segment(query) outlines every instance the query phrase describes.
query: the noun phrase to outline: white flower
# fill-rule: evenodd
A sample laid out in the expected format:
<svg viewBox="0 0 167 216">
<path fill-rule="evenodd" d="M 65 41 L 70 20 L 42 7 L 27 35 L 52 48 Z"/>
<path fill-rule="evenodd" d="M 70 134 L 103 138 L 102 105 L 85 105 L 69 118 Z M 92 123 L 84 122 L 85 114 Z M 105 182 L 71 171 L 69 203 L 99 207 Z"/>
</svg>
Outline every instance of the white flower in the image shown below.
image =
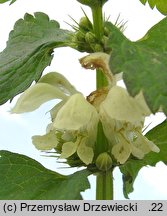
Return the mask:
<svg viewBox="0 0 167 216">
<path fill-rule="evenodd" d="M 112 87 L 104 101 L 101 103 L 99 112 L 101 121 L 102 121 L 104 132 L 110 143 L 112 149 L 111 151 L 114 156 L 118 162 L 122 164 L 126 162 L 131 154 L 137 158 L 142 159 L 144 155 L 150 152 L 150 151 L 159 152 L 159 148 L 152 142 L 142 135 L 141 131 L 142 129 L 145 116 L 151 114 L 141 94 L 135 98 L 132 98 L 125 89 L 118 86 Z"/>
<path fill-rule="evenodd" d="M 150 141 L 138 131 L 136 131 L 136 138 L 133 143 L 132 154 L 137 157 L 138 157 L 137 154 L 136 150 L 134 149 L 136 149 L 140 150 L 143 154 L 143 157 L 141 156 L 142 159 L 146 153 L 147 154 L 151 151 L 159 153 L 158 152 L 160 151 L 158 147 L 151 141 Z"/>
<path fill-rule="evenodd" d="M 134 98 L 129 95 L 126 89 L 120 87 L 115 85 L 117 79 L 111 72 L 108 66 L 108 54 L 101 55 L 100 53 L 96 53 L 80 60 L 82 65 L 87 68 L 91 68 L 98 67 L 104 70 L 110 85 L 107 87 L 93 92 L 85 99 L 83 95 L 76 90 L 61 74 L 53 72 L 42 77 L 37 84 L 29 88 L 21 95 L 12 111 L 14 113 L 30 112 L 36 109 L 41 105 L 49 100 L 56 99 L 62 100 L 50 110 L 52 123 L 48 125 L 45 135 L 32 136 L 33 143 L 38 150 L 47 150 L 56 149 L 60 154 L 60 158 L 68 158 L 76 154 L 84 164 L 88 165 L 88 164 L 92 163 L 96 152 L 95 145 L 97 137 L 98 123 L 101 121 L 104 133 L 108 141 L 108 150 L 105 149 L 106 154 L 101 154 L 105 157 L 102 165 L 108 167 L 108 164 L 112 166 L 112 159 L 115 158 L 118 163 L 123 164 L 128 160 L 131 155 L 139 159 L 141 159 L 151 151 L 155 152 L 159 152 L 159 148 L 152 142 L 142 135 L 142 129 L 145 117 L 151 114 L 151 112 L 145 102 L 142 92 L 141 92 Z M 102 168 L 98 161 L 98 167 Z"/>
<path fill-rule="evenodd" d="M 17 102 L 15 106 L 11 111 L 13 113 L 19 113 L 30 112 L 38 108 L 44 103 L 50 100 L 55 99 L 61 99 L 61 102 L 60 102 L 54 106 L 50 112 L 52 118 L 53 120 L 56 116 L 60 108 L 64 105 L 71 95 L 76 93 L 77 92 L 78 92 L 68 81 L 64 76 L 56 72 L 52 72 L 45 75 L 39 80 L 37 84 L 34 85 L 27 89 L 20 97 Z M 34 136 L 32 137 L 32 141 L 36 148 L 40 150 L 49 150 L 54 148 L 57 146 L 58 142 L 56 131 L 57 130 L 53 130 L 52 124 L 47 128 L 47 132 L 45 135 L 39 136 L 41 135 Z"/>
<path fill-rule="evenodd" d="M 88 127 L 91 122 L 92 119 L 96 118 L 97 114 L 97 112 L 95 108 L 89 103 L 86 100 L 83 95 L 78 93 L 71 96 L 70 98 L 65 104 L 59 111 L 56 117 L 54 122 L 54 126 L 55 128 L 59 128 L 61 130 L 78 130 L 85 127 Z"/>
<path fill-rule="evenodd" d="M 33 136 L 32 139 L 33 143 L 37 149 L 42 150 L 49 150 L 58 146 L 59 140 L 58 136 L 61 137 L 61 142 L 63 142 L 62 147 L 60 158 L 68 158 L 76 152 L 79 158 L 87 165 L 91 163 L 93 159 L 94 155 L 94 151 L 93 150 L 95 141 L 96 141 L 97 126 L 99 119 L 98 113 L 94 107 L 88 102 L 86 100 L 82 94 L 78 93 L 72 95 L 61 108 L 57 110 L 53 123 L 49 125 L 47 131 L 46 135 L 40 136 Z"/>
<path fill-rule="evenodd" d="M 62 151 L 61 158 L 67 158 L 76 152 L 81 160 L 86 164 L 88 164 L 92 162 L 94 154 L 93 151 L 94 144 L 96 140 L 97 126 L 99 119 L 98 113 L 97 112 L 95 108 L 90 104 L 86 100 L 82 94 L 77 93 L 77 94 L 72 95 L 68 101 L 65 104 L 59 111 L 53 123 L 53 126 L 55 129 L 63 134 L 65 132 L 72 133 L 73 137 L 71 141 L 65 142 L 62 147 Z"/>
<path fill-rule="evenodd" d="M 99 113 L 105 135 L 108 140 L 112 155 L 115 157 L 118 162 L 122 164 L 126 162 L 131 154 L 137 158 L 142 159 L 144 155 L 150 152 L 150 151 L 159 152 L 159 148 L 152 142 L 145 137 L 141 133 L 145 117 L 151 114 L 151 112 L 147 105 L 141 92 L 134 98 L 129 95 L 126 89 L 116 86 L 116 81 L 120 79 L 122 75 L 118 76 L 114 75 L 110 69 L 108 64 L 109 60 L 109 55 L 102 53 L 94 53 L 80 59 L 80 62 L 83 67 L 91 69 L 100 68 L 102 69 L 104 74 L 108 81 L 109 87 L 108 89 L 106 88 L 101 89 L 94 92 L 88 97 L 88 100 L 95 106 Z M 108 94 L 105 93 L 109 90 Z"/>
<path fill-rule="evenodd" d="M 50 100 L 56 99 L 60 99 L 64 101 L 68 100 L 68 97 L 73 94 L 77 92 L 76 90 L 68 81 L 64 76 L 56 72 L 52 72 L 47 74 L 40 79 L 37 84 L 34 85 L 29 88 L 21 95 L 13 109 L 10 111 L 13 113 L 19 113 L 30 112 L 35 110 L 41 106 L 44 103 Z M 59 108 L 61 107 L 60 105 Z"/>
<path fill-rule="evenodd" d="M 127 161 L 131 153 L 131 147 L 130 143 L 125 140 L 122 136 L 119 136 L 119 142 L 112 147 L 112 151 L 111 151 L 112 153 L 119 163 L 123 164 L 124 163 Z"/>
<path fill-rule="evenodd" d="M 76 141 L 74 142 L 67 142 L 63 144 L 62 148 L 62 152 L 60 158 L 67 158 L 74 154 L 76 151 L 78 156 L 86 165 L 87 165 L 91 163 L 93 159 L 94 154 L 93 149 L 93 148 L 88 146 L 87 143 L 87 138 L 85 137 L 80 137 L 78 136 Z"/>
<path fill-rule="evenodd" d="M 112 87 L 108 94 L 106 98 L 102 103 L 100 107 L 100 111 L 101 115 L 105 118 L 105 115 L 108 119 L 109 117 L 112 121 L 114 119 L 120 122 L 122 124 L 132 123 L 130 124 L 137 126 L 135 127 L 142 126 L 144 120 L 145 114 L 145 109 L 142 109 L 138 102 L 135 98 L 132 98 L 124 88 L 117 86 L 113 86 L 115 87 Z M 115 128 L 119 130 L 119 129 L 119 125 L 114 124 L 113 127 L 118 127 L 118 128 Z"/>
<path fill-rule="evenodd" d="M 57 147 L 58 142 L 57 137 L 55 131 L 50 131 L 50 132 L 42 136 L 38 135 L 32 137 L 32 141 L 35 146 L 38 150 L 50 150 Z"/>
</svg>

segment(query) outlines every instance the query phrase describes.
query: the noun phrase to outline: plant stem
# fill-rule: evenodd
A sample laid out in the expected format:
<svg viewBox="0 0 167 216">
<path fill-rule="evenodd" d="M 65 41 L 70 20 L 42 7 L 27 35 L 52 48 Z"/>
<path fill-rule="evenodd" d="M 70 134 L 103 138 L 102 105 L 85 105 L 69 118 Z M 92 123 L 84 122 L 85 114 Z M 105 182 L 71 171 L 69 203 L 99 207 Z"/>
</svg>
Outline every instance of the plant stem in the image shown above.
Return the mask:
<svg viewBox="0 0 167 216">
<path fill-rule="evenodd" d="M 96 157 L 101 153 L 106 152 L 108 149 L 108 140 L 107 140 L 103 131 L 103 127 L 101 122 L 99 122 L 98 126 L 97 137 L 95 149 L 96 149 L 95 155 Z"/>
<path fill-rule="evenodd" d="M 96 200 L 113 200 L 113 182 L 112 171 L 108 171 L 106 172 L 102 172 L 97 174 L 96 181 Z"/>
<path fill-rule="evenodd" d="M 94 33 L 99 42 L 100 42 L 103 36 L 103 31 L 104 33 L 103 26 L 103 21 L 102 6 L 100 5 L 98 5 L 92 8 L 93 24 Z M 98 89 L 107 85 L 107 81 L 101 70 L 98 69 L 96 72 L 96 85 L 97 89 Z"/>
<path fill-rule="evenodd" d="M 102 6 L 100 5 L 98 5 L 92 8 L 93 23 L 94 29 L 94 34 L 95 34 L 97 39 L 100 41 L 101 41 L 103 34 L 103 21 Z"/>
<path fill-rule="evenodd" d="M 107 79 L 106 78 L 103 73 L 100 69 L 97 69 L 96 72 L 96 88 L 99 89 L 103 87 L 108 85 Z"/>
<path fill-rule="evenodd" d="M 111 170 L 104 172 L 100 172 L 97 174 L 96 185 L 96 199 L 99 200 L 112 200 L 113 198 L 113 182 L 112 171 Z M 103 22 L 103 18 L 102 5 L 99 4 L 99 5 L 94 6 L 92 9 L 93 23 L 94 33 L 99 42 L 100 43 L 103 36 L 104 30 Z M 100 155 L 99 154 L 104 152 L 107 151 L 108 142 L 104 134 L 101 122 L 100 122 L 98 126 L 98 130 L 96 146 L 95 145 L 96 152 L 96 156 Z M 102 71 L 98 69 L 96 71 L 96 85 L 97 89 L 105 87 L 108 84 L 106 79 Z"/>
<path fill-rule="evenodd" d="M 99 42 L 100 42 L 103 36 L 104 31 L 103 26 L 103 18 L 102 5 L 98 4 L 100 5 L 97 5 L 92 8 L 93 24 L 94 33 Z M 97 89 L 98 89 L 102 87 L 107 86 L 107 81 L 104 75 L 101 70 L 97 69 L 96 74 L 96 85 Z"/>
</svg>

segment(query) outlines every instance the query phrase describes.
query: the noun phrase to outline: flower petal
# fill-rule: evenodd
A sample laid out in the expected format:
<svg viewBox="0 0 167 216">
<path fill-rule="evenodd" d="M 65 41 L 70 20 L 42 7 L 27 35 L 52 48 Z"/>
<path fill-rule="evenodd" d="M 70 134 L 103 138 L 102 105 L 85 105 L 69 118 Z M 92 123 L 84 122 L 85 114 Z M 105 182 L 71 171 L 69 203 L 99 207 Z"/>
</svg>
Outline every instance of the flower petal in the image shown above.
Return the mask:
<svg viewBox="0 0 167 216">
<path fill-rule="evenodd" d="M 122 138 L 119 143 L 114 145 L 112 149 L 112 153 L 113 155 L 119 163 L 124 164 L 127 160 L 129 157 L 131 153 L 131 147 L 130 143 L 129 143 L 123 138 Z"/>
<path fill-rule="evenodd" d="M 86 146 L 86 138 L 83 138 L 80 143 L 78 147 L 77 152 L 78 155 L 81 160 L 82 161 L 87 165 L 91 163 L 93 159 L 94 155 L 93 149 L 90 147 Z"/>
<path fill-rule="evenodd" d="M 133 145 L 133 142 L 131 145 L 132 155 L 139 159 L 143 159 L 145 154 L 144 154 L 142 150 Z"/>
<path fill-rule="evenodd" d="M 39 150 L 50 150 L 56 147 L 58 143 L 56 135 L 54 131 L 52 131 L 42 136 L 38 135 L 32 137 L 32 141 L 35 147 Z"/>
<path fill-rule="evenodd" d="M 96 109 L 90 104 L 86 100 L 83 95 L 78 93 L 79 94 L 76 94 L 72 95 L 62 108 L 58 112 L 54 122 L 54 126 L 56 129 L 63 130 L 78 130 L 87 126 L 87 125 L 91 123 L 90 119 L 91 120 L 94 121 L 98 115 Z M 96 117 L 92 119 L 92 116 L 94 116 Z"/>
<path fill-rule="evenodd" d="M 50 113 L 52 121 L 54 121 L 54 120 L 56 117 L 58 112 L 66 102 L 67 101 L 63 100 L 62 101 L 55 105 L 50 111 Z"/>
<path fill-rule="evenodd" d="M 76 137 L 73 133 L 66 131 L 62 134 L 61 139 L 65 141 L 65 142 L 74 141 Z"/>
<path fill-rule="evenodd" d="M 36 109 L 41 105 L 46 102 L 53 99 L 66 99 L 67 97 L 66 95 L 57 88 L 45 83 L 37 83 L 37 84 L 29 88 L 21 95 L 13 109 L 10 111 L 13 113 L 19 113 L 30 112 Z"/>
<path fill-rule="evenodd" d="M 39 83 L 47 83 L 53 86 L 58 88 L 66 94 L 67 94 L 71 95 L 76 93 L 78 92 L 72 84 L 71 86 L 71 83 L 61 74 L 57 72 L 51 72 L 47 74 L 42 77 L 38 82 Z"/>
<path fill-rule="evenodd" d="M 145 116 L 149 116 L 151 113 L 151 112 L 148 106 L 147 105 L 142 92 L 139 93 L 139 94 L 135 96 L 135 99 L 141 108 L 140 108 L 143 113 Z"/>
<path fill-rule="evenodd" d="M 153 152 L 159 153 L 160 151 L 159 147 L 157 146 L 151 141 L 146 138 L 147 140 L 147 142 L 150 148 Z"/>
<path fill-rule="evenodd" d="M 122 121 L 129 122 L 133 124 L 141 124 L 139 123 L 143 121 L 144 116 L 140 106 L 138 104 L 135 99 L 130 96 L 129 95 L 127 91 L 123 88 L 118 86 L 113 86 L 115 87 L 112 87 L 108 94 L 106 98 L 102 103 L 100 107 L 100 113 L 102 116 L 104 112 L 108 118 L 114 119 L 118 121 Z"/>
<path fill-rule="evenodd" d="M 101 115 L 100 117 L 102 124 L 104 133 L 106 137 L 112 146 L 113 145 L 115 144 L 118 143 L 117 132 L 115 129 L 115 126 L 117 121 L 114 120 L 110 118 L 109 117 L 105 111 L 105 110 L 102 109 L 100 115 Z"/>
<path fill-rule="evenodd" d="M 103 72 L 109 84 L 112 83 L 112 85 L 114 85 L 116 84 L 116 80 L 115 76 L 111 73 L 109 65 L 109 61 L 110 55 L 107 54 L 102 52 L 95 52 L 97 53 L 93 53 L 88 55 L 84 57 L 79 60 L 82 66 L 83 67 L 87 69 L 92 69 L 92 70 L 96 68 L 97 70 L 98 68 L 102 69 Z"/>
<path fill-rule="evenodd" d="M 158 153 L 160 151 L 158 147 L 151 141 L 150 141 L 144 136 L 140 133 L 138 131 L 137 136 L 136 140 L 133 142 L 133 143 L 135 147 L 139 149 L 145 154 L 149 153 L 151 151 L 157 152 Z"/>
<path fill-rule="evenodd" d="M 75 142 L 67 142 L 63 144 L 62 148 L 62 152 L 60 158 L 64 158 L 64 159 L 69 157 L 75 153 L 77 149 L 78 145 L 78 143 L 77 142 L 73 143 Z"/>
</svg>

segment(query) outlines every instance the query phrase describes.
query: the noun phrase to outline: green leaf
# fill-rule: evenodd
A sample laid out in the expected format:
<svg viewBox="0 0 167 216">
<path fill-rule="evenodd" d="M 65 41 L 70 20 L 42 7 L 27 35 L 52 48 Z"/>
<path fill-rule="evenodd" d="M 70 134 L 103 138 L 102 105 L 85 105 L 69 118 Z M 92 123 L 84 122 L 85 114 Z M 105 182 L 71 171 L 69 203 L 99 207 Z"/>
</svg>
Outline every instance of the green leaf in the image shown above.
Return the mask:
<svg viewBox="0 0 167 216">
<path fill-rule="evenodd" d="M 167 128 L 167 120 L 166 120 L 148 132 L 146 135 L 147 138 L 152 141 L 160 148 L 160 152 L 158 154 L 154 152 L 149 153 L 151 154 L 146 155 L 145 159 L 146 163 L 147 163 L 152 166 L 156 165 L 157 162 L 161 161 L 167 164 L 167 132 L 166 134 Z"/>
<path fill-rule="evenodd" d="M 53 48 L 65 46 L 68 44 L 70 32 L 69 31 L 60 29 L 59 25 L 56 21 L 50 20 L 46 14 L 40 12 L 36 12 L 33 16 L 29 14 L 25 14 L 24 18 L 17 21 L 14 27 L 14 30 L 10 32 L 9 38 L 6 49 L 0 54 L 0 104 L 4 103 L 29 87 L 34 80 L 37 81 L 40 77 L 44 69 L 51 63 L 53 56 Z"/>
<path fill-rule="evenodd" d="M 144 5 L 147 1 L 148 0 L 140 0 Z"/>
<path fill-rule="evenodd" d="M 147 103 L 153 113 L 157 112 L 159 110 L 160 106 L 167 115 L 167 87 L 166 89 L 167 81 L 167 30 L 166 32 L 167 24 L 167 18 L 165 18 L 159 22 L 159 23 L 152 27 L 142 39 L 136 42 L 133 42 L 127 39 L 120 30 L 113 25 L 109 23 L 107 25 L 111 33 L 109 41 L 109 46 L 112 50 L 111 55 L 110 62 L 109 62 L 111 70 L 114 74 L 119 73 L 123 71 L 123 78 L 129 92 L 132 96 L 136 95 L 142 90 Z"/>
<path fill-rule="evenodd" d="M 65 176 L 55 172 L 49 170 L 45 168 L 38 162 L 26 156 L 13 153 L 6 151 L 0 151 L 0 200 L 7 200 L 12 199 L 17 200 L 34 200 L 32 199 L 41 200 L 69 200 L 82 199 L 80 192 L 85 190 L 90 187 L 87 177 L 90 173 L 88 170 L 83 170 L 68 176 Z"/>
<path fill-rule="evenodd" d="M 9 1 L 11 1 L 10 4 L 12 4 L 17 0 L 0 0 L 0 4 L 5 3 Z"/>
<path fill-rule="evenodd" d="M 167 15 L 167 0 L 139 0 L 142 2 L 140 3 L 146 4 L 147 1 L 148 3 L 152 9 L 156 6 L 156 7 L 159 11 L 160 12 L 165 15 Z"/>
<path fill-rule="evenodd" d="M 124 189 L 124 195 L 127 199 L 129 193 L 133 192 L 133 185 L 135 180 L 137 176 L 139 171 L 145 166 L 149 165 L 151 166 L 155 166 L 156 164 L 157 163 L 161 161 L 167 164 L 167 132 L 166 134 L 167 128 L 167 122 L 165 119 L 165 121 L 154 128 L 147 133 L 146 136 L 149 140 L 153 141 L 160 149 L 160 151 L 159 153 L 151 152 L 145 156 L 143 160 L 138 160 L 132 159 L 128 161 L 128 162 L 121 166 L 120 167 L 120 171 L 121 171 L 123 175 Z"/>
<path fill-rule="evenodd" d="M 134 188 L 133 187 L 134 182 L 138 174 L 138 173 L 142 167 L 144 167 L 145 164 L 141 161 L 134 160 L 130 160 L 125 163 L 125 164 L 120 166 L 120 170 L 123 175 L 122 177 L 123 181 L 123 191 L 125 198 L 130 198 L 128 197 L 129 193 L 133 192 Z"/>
</svg>

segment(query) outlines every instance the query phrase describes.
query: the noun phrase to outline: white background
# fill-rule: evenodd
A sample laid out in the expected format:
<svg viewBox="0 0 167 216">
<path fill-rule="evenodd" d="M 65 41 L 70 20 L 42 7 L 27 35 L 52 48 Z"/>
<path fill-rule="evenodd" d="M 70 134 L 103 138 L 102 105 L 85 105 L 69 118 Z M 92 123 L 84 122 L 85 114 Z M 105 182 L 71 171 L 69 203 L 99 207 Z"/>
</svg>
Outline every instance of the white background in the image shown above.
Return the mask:
<svg viewBox="0 0 167 216">
<path fill-rule="evenodd" d="M 49 115 L 45 113 L 51 108 L 52 108 L 56 101 L 49 102 L 38 109 L 37 111 L 20 115 L 11 115 L 9 112 L 17 100 L 15 98 L 11 104 L 7 103 L 0 107 L 0 149 L 4 149 L 24 154 L 33 158 L 41 162 L 47 168 L 66 174 L 72 173 L 75 170 L 67 168 L 61 170 L 59 165 L 56 164 L 56 159 L 43 157 L 41 152 L 37 151 L 31 143 L 31 135 L 44 134 L 46 126 L 49 122 Z M 8 3 L 0 5 L 0 51 L 5 48 L 9 33 L 18 19 L 23 17 L 26 12 L 33 14 L 35 12 L 39 11 L 47 13 L 51 19 L 57 20 L 63 28 L 71 29 L 64 21 L 70 23 L 72 22 L 68 15 L 71 15 L 77 22 L 82 15 L 81 6 L 76 0 L 18 0 L 12 5 L 10 7 Z M 127 28 L 125 33 L 128 38 L 134 41 L 144 36 L 148 29 L 164 17 L 155 9 L 151 10 L 148 5 L 144 6 L 137 0 L 109 0 L 104 7 L 105 16 L 110 16 L 110 21 L 115 22 L 119 14 L 124 21 L 128 21 Z M 71 83 L 75 85 L 77 89 L 87 95 L 95 89 L 95 72 L 82 69 L 78 61 L 80 57 L 85 55 L 69 48 L 55 49 L 55 57 L 50 67 L 47 67 L 44 73 L 55 71 L 59 72 L 65 75 Z M 158 163 L 156 168 L 147 167 L 142 169 L 134 185 L 135 191 L 130 195 L 130 199 L 167 199 L 167 189 L 166 185 L 167 179 L 167 167 L 162 163 Z M 114 195 L 115 199 L 124 199 L 122 192 L 122 186 L 121 175 L 117 168 L 114 173 Z M 87 190 L 83 195 L 85 199 L 95 199 L 95 177 L 89 177 L 92 186 L 91 190 Z M 164 117 L 161 113 L 146 120 L 146 124 L 152 122 L 151 127 L 163 121 Z M 83 8 L 91 19 L 91 14 L 89 8 L 85 6 Z"/>
</svg>

